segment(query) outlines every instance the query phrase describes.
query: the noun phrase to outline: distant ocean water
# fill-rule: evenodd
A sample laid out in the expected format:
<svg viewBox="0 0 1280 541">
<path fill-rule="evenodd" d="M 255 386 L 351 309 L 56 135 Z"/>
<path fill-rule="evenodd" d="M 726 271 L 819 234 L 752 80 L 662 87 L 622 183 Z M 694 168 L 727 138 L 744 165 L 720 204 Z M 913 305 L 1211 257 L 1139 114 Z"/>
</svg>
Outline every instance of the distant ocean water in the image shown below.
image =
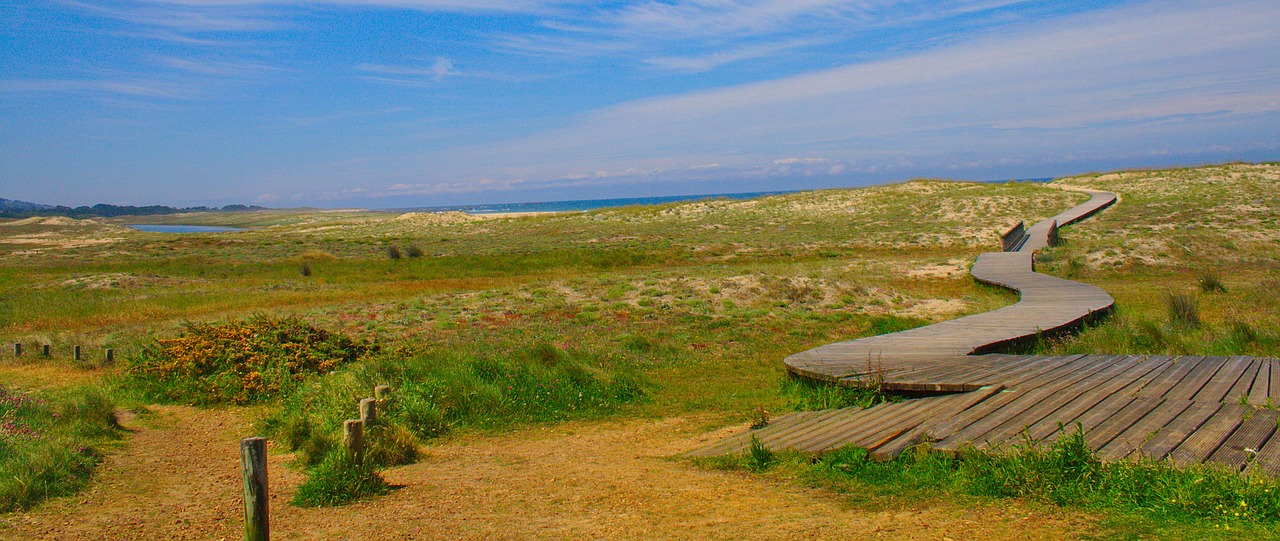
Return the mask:
<svg viewBox="0 0 1280 541">
<path fill-rule="evenodd" d="M 214 233 L 244 231 L 245 228 L 221 226 L 185 225 L 165 225 L 143 224 L 129 224 L 127 226 L 140 231 L 148 232 L 171 233 Z"/>
<path fill-rule="evenodd" d="M 472 214 L 585 211 L 606 208 L 636 205 L 654 205 L 677 202 L 689 202 L 714 199 L 748 199 L 765 196 L 794 193 L 800 190 L 752 192 L 648 197 L 578 200 L 517 203 L 426 207 L 394 210 L 425 212 L 460 211 Z"/>
</svg>

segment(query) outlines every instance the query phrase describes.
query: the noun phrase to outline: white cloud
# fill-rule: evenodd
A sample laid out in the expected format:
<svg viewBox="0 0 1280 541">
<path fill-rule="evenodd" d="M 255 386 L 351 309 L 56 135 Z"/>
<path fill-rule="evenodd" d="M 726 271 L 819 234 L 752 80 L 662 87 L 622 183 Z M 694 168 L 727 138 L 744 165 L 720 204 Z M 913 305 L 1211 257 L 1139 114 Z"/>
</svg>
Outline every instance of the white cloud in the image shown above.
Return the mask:
<svg viewBox="0 0 1280 541">
<path fill-rule="evenodd" d="M 640 100 L 596 111 L 573 126 L 522 139 L 435 154 L 427 162 L 452 165 L 452 175 L 466 175 L 477 167 L 485 177 L 499 177 L 504 170 L 517 169 L 522 178 L 557 178 L 595 166 L 610 170 L 686 168 L 696 163 L 722 163 L 728 168 L 749 168 L 774 161 L 781 152 L 819 153 L 842 163 L 857 162 L 863 171 L 901 170 L 933 163 L 981 162 L 989 166 L 1003 159 L 1058 160 L 1069 154 L 1095 156 L 1173 144 L 1192 145 L 1212 127 L 1224 124 L 1205 119 L 1230 117 L 1246 123 L 1280 107 L 1280 6 L 1268 1 L 1242 0 L 1233 2 L 1152 2 L 991 32 L 961 44 L 775 80 L 668 97 Z"/>
</svg>

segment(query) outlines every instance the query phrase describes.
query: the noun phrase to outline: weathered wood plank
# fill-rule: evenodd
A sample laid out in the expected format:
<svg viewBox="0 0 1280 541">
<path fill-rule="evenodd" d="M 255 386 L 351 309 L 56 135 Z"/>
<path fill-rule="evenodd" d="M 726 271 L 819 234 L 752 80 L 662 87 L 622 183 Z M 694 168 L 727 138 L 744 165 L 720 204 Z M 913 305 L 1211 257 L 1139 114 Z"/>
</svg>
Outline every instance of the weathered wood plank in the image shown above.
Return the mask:
<svg viewBox="0 0 1280 541">
<path fill-rule="evenodd" d="M 1267 403 L 1271 376 L 1272 362 L 1268 359 L 1255 359 L 1255 362 L 1259 365 L 1259 369 L 1250 390 L 1248 401 L 1250 405 L 1263 405 Z"/>
<path fill-rule="evenodd" d="M 1248 408 L 1235 404 L 1223 404 L 1219 410 L 1176 448 L 1168 455 L 1176 465 L 1183 466 L 1202 463 L 1243 423 L 1243 416 Z"/>
<path fill-rule="evenodd" d="M 1160 405 L 1100 449 L 1098 451 L 1099 458 L 1106 461 L 1119 461 L 1129 456 L 1143 444 L 1153 438 L 1158 430 L 1162 428 L 1192 405 L 1191 401 L 1171 400 L 1139 396 L 1139 399 L 1150 400 L 1161 400 Z"/>
<path fill-rule="evenodd" d="M 1206 421 L 1222 408 L 1222 404 L 1212 403 L 1192 403 L 1189 407 L 1165 426 L 1156 431 L 1155 435 L 1142 444 L 1138 450 L 1138 456 L 1159 460 L 1164 459 L 1169 453 L 1180 445 Z"/>
<path fill-rule="evenodd" d="M 1267 440 L 1276 432 L 1280 411 L 1269 409 L 1258 409 L 1249 412 L 1249 418 L 1208 458 L 1209 462 L 1218 463 L 1233 469 L 1242 469 L 1246 464 L 1258 451 Z"/>
</svg>

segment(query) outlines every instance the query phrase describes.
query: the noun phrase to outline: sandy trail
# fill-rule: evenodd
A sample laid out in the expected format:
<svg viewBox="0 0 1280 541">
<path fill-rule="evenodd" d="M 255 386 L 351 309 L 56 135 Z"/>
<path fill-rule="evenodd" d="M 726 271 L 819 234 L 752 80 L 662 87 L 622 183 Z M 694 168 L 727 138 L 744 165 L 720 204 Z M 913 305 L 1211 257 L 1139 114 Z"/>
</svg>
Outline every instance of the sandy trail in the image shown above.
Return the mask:
<svg viewBox="0 0 1280 541">
<path fill-rule="evenodd" d="M 700 420 L 668 419 L 657 421 L 575 423 L 528 429 L 498 436 L 467 435 L 430 448 L 421 463 L 386 471 L 387 480 L 401 488 L 376 500 L 333 509 L 296 509 L 287 504 L 302 476 L 285 466 L 286 456 L 273 449 L 270 466 L 272 537 L 276 539 L 1050 539 L 1070 539 L 1086 532 L 1089 521 L 1064 512 L 1039 510 L 1007 502 L 964 508 L 954 504 L 910 503 L 885 512 L 847 507 L 836 494 L 766 477 L 703 470 L 669 457 L 724 435 L 702 433 Z M 77 497 L 51 502 L 32 511 L 0 517 L 0 537 L 10 539 L 241 539 L 237 441 L 251 430 L 241 411 L 157 406 L 155 415 L 125 422 L 135 431 L 127 446 L 109 457 L 89 490 Z"/>
</svg>

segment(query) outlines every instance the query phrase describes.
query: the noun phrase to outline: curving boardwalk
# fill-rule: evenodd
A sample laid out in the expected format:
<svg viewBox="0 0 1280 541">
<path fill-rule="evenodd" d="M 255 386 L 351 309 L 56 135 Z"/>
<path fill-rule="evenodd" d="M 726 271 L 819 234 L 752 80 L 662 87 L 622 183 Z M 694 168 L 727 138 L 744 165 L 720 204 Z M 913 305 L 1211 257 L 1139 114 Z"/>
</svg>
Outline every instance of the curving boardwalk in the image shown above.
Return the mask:
<svg viewBox="0 0 1280 541">
<path fill-rule="evenodd" d="M 775 419 L 767 428 L 736 436 L 689 454 L 707 456 L 742 451 L 754 436 L 771 448 L 821 452 L 849 445 L 867 448 L 875 459 L 890 459 L 906 449 L 925 442 L 940 451 L 954 452 L 966 447 L 996 450 L 1026 441 L 1049 442 L 1059 435 L 1059 426 L 1082 426 L 1088 442 L 1105 461 L 1142 457 L 1170 460 L 1180 465 L 1210 462 L 1239 470 L 1261 469 L 1271 475 L 1280 475 L 1280 411 L 1263 406 L 1280 403 L 1280 359 L 1242 357 L 1106 355 L 1039 356 L 987 354 L 1036 339 L 1037 335 L 1068 332 L 1111 310 L 1115 301 L 1100 288 L 1033 272 L 1033 254 L 1056 238 L 1057 227 L 1084 219 L 1116 202 L 1115 194 L 1094 191 L 1087 202 L 1006 238 L 1007 252 L 980 254 L 971 271 L 976 280 L 1020 291 L 1021 301 L 1005 308 L 906 331 L 826 345 L 787 357 L 787 370 L 798 376 L 844 385 L 878 385 L 887 391 L 912 391 L 938 395 L 871 407 L 795 413 Z"/>
</svg>

